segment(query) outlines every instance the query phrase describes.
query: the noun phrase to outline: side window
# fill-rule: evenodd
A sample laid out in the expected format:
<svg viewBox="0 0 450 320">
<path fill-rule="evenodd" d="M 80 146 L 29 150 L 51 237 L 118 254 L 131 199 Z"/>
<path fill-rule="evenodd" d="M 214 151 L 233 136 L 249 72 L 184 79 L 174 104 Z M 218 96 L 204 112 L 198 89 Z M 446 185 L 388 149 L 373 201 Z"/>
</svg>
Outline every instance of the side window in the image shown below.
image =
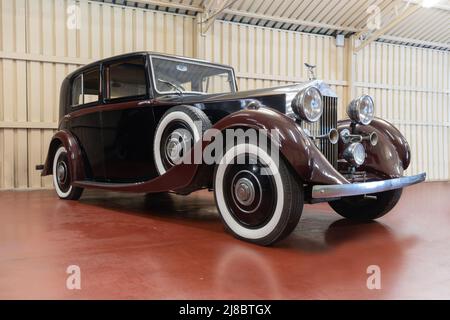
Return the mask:
<svg viewBox="0 0 450 320">
<path fill-rule="evenodd" d="M 99 69 L 94 69 L 96 70 L 87 71 L 81 74 L 74 79 L 72 83 L 72 106 L 76 106 L 99 101 L 100 87 L 100 74 Z"/>
<path fill-rule="evenodd" d="M 147 84 L 145 68 L 145 63 L 143 58 L 137 58 L 110 65 L 106 68 L 107 90 L 107 98 L 112 99 L 130 97 L 141 96 L 147 94 Z"/>
<path fill-rule="evenodd" d="M 74 79 L 72 83 L 72 94 L 71 92 L 72 100 L 71 105 L 74 106 L 80 105 L 83 104 L 82 84 L 82 74 L 81 74 Z"/>
<path fill-rule="evenodd" d="M 97 70 L 89 71 L 85 73 L 83 73 L 83 90 L 84 104 L 95 102 L 99 101 L 99 96 L 100 74 L 98 68 Z"/>
<path fill-rule="evenodd" d="M 214 93 L 231 92 L 232 92 L 232 79 L 231 81 L 229 77 L 230 77 L 229 73 L 225 73 L 212 75 L 202 78 L 202 92 L 214 94 Z"/>
</svg>

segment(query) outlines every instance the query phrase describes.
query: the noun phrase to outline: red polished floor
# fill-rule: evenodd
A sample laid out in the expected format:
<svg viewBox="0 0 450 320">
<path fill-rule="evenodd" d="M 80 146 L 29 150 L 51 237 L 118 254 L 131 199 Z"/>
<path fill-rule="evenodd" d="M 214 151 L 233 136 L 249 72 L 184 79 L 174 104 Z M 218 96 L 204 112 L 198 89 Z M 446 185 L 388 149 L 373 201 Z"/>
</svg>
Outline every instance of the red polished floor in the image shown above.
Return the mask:
<svg viewBox="0 0 450 320">
<path fill-rule="evenodd" d="M 52 191 L 13 192 L 0 192 L 0 299 L 54 299 L 130 298 L 135 299 L 338 299 L 380 299 L 450 298 L 450 183 L 424 183 L 406 189 L 400 202 L 392 212 L 377 222 L 368 224 L 353 224 L 341 219 L 325 204 L 306 206 L 299 226 L 289 238 L 270 248 L 260 247 L 237 240 L 225 232 L 216 211 L 212 194 L 204 191 L 185 197 L 172 195 L 153 198 L 137 195 L 87 191 L 79 202 L 59 201 Z M 79 265 L 81 272 L 81 290 L 67 290 L 66 285 L 66 268 L 70 265 Z M 367 268 L 371 265 L 379 265 L 381 273 L 381 290 L 367 289 Z"/>
</svg>

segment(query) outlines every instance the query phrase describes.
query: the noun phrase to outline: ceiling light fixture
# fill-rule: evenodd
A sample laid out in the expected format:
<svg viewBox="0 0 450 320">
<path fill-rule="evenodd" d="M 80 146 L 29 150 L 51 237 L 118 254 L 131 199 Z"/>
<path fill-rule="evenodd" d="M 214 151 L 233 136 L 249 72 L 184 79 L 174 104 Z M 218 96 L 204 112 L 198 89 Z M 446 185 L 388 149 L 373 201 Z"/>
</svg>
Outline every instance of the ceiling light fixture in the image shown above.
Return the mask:
<svg viewBox="0 0 450 320">
<path fill-rule="evenodd" d="M 436 5 L 439 1 L 440 0 L 423 0 L 422 2 L 422 6 L 426 8 L 430 8 Z"/>
</svg>

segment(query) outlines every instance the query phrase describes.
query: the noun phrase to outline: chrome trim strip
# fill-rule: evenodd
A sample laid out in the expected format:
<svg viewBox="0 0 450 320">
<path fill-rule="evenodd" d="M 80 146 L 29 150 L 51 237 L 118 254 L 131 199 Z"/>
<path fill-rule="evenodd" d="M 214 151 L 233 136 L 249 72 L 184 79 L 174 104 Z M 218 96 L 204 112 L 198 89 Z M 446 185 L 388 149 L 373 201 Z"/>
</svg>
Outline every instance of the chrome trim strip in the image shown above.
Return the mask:
<svg viewBox="0 0 450 320">
<path fill-rule="evenodd" d="M 422 173 L 414 176 L 408 176 L 386 180 L 352 184 L 332 185 L 317 185 L 312 187 L 312 198 L 321 199 L 330 198 L 334 198 L 368 194 L 391 190 L 398 189 L 422 182 L 426 179 L 426 173 Z"/>
<path fill-rule="evenodd" d="M 338 145 L 331 143 L 327 136 L 331 129 L 337 129 L 337 98 L 327 96 L 323 96 L 323 113 L 321 118 L 317 121 L 313 123 L 309 123 L 305 121 L 301 122 L 300 126 L 306 134 L 311 138 L 313 138 L 315 145 L 325 157 L 333 166 L 333 167 L 337 168 Z M 327 138 L 325 139 L 318 139 L 321 137 Z M 309 131 L 309 134 L 306 133 Z"/>
</svg>

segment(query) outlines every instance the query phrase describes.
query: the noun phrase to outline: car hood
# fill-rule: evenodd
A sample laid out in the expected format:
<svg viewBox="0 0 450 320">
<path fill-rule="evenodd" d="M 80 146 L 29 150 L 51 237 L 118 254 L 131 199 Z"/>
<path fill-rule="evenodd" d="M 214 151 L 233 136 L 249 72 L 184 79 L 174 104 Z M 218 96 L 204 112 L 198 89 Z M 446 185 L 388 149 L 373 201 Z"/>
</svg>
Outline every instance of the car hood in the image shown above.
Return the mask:
<svg viewBox="0 0 450 320">
<path fill-rule="evenodd" d="M 198 95 L 186 95 L 182 96 L 176 95 L 164 96 L 157 99 L 162 102 L 166 101 L 168 102 L 179 101 L 183 103 L 193 104 L 194 103 L 202 103 L 225 101 L 241 99 L 256 99 L 267 96 L 286 95 L 286 104 L 288 108 L 290 108 L 290 104 L 294 97 L 300 90 L 310 86 L 314 86 L 321 92 L 323 96 L 337 97 L 336 92 L 332 90 L 330 86 L 321 80 L 313 80 L 302 83 L 291 85 L 245 91 L 241 91 L 233 93 Z"/>
</svg>

